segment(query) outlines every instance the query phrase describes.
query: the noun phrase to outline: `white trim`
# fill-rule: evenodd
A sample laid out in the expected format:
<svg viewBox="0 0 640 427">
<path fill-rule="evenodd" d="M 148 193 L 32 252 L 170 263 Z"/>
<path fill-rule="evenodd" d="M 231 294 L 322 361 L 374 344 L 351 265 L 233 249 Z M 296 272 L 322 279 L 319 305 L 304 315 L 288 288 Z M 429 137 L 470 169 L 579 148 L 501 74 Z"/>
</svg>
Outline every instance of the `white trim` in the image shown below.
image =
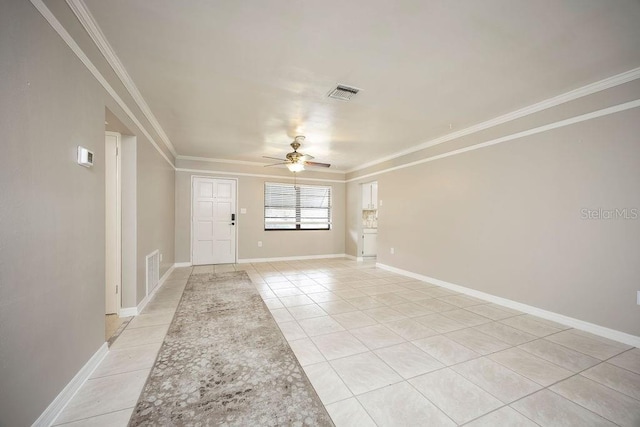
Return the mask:
<svg viewBox="0 0 640 427">
<path fill-rule="evenodd" d="M 358 181 L 379 175 L 429 162 L 475 150 L 532 135 L 559 128 L 585 121 L 635 108 L 640 107 L 640 99 L 591 112 L 570 118 L 516 133 L 448 152 L 386 169 L 346 180 L 346 182 Z"/>
<path fill-rule="evenodd" d="M 337 180 L 296 177 L 297 180 L 346 183 L 363 180 L 380 175 L 402 169 L 452 156 L 506 142 L 555 129 L 578 123 L 613 114 L 635 108 L 640 107 L 640 99 L 627 102 L 595 111 L 519 132 L 452 151 L 396 166 L 349 179 L 343 180 Z M 185 172 L 213 174 L 222 174 L 240 176 L 246 176 L 270 178 L 278 178 L 291 180 L 295 177 L 273 175 L 212 171 L 196 169 L 176 168 L 176 171 Z"/>
<path fill-rule="evenodd" d="M 174 268 L 192 267 L 192 263 L 190 261 L 188 262 L 182 262 L 176 263 L 174 264 Z"/>
<path fill-rule="evenodd" d="M 266 174 L 242 173 L 235 172 L 221 171 L 207 170 L 184 168 L 176 168 L 175 170 L 178 172 L 187 172 L 201 174 L 229 175 L 236 176 L 261 177 L 266 178 L 279 179 L 294 180 L 293 176 L 270 175 Z M 295 177 L 295 180 L 300 181 L 308 181 L 329 182 L 344 183 L 348 181 L 342 180 L 323 179 L 317 178 L 313 178 Z"/>
<path fill-rule="evenodd" d="M 171 161 L 134 114 L 98 70 L 67 31 L 46 6 L 42 0 L 31 0 L 32 3 L 45 19 L 67 44 L 76 55 L 109 94 L 142 132 L 153 146 L 169 164 L 174 169 L 176 169 L 172 161 Z"/>
<path fill-rule="evenodd" d="M 349 173 L 354 172 L 430 147 L 490 128 L 582 97 L 635 80 L 640 78 L 640 67 L 604 79 L 512 112 L 427 142 L 417 145 L 413 147 L 359 166 L 344 172 Z M 271 177 L 271 175 L 250 174 L 177 168 L 167 156 L 132 112 L 105 79 L 61 24 L 49 10 L 42 0 L 31 0 L 32 3 L 105 89 L 132 120 L 140 129 L 154 147 L 171 166 L 176 171 L 244 176 Z M 517 138 L 539 132 L 570 124 L 568 119 L 505 137 L 502 141 L 490 143 L 479 144 L 460 150 L 455 150 L 444 155 L 423 159 L 420 163 L 454 155 L 502 142 Z M 300 180 L 334 182 L 350 182 L 375 176 L 405 167 L 409 167 L 419 163 L 413 162 L 401 166 L 387 169 L 347 180 L 327 180 L 311 178 L 296 178 Z M 575 122 L 592 119 L 599 116 L 589 116 L 593 113 L 576 116 L 583 119 Z M 80 4 L 80 0 L 66 0 Z M 342 173 L 338 171 L 324 171 L 334 173 Z M 294 179 L 291 177 L 281 177 L 285 179 Z M 87 30 L 92 36 L 98 36 Z M 617 111 L 612 111 L 605 114 L 611 114 Z M 560 123 L 563 125 L 554 126 Z M 76 9 L 72 7 L 75 13 Z M 604 109 L 600 112 L 610 109 Z"/>
<path fill-rule="evenodd" d="M 183 155 L 179 155 L 175 158 L 178 160 L 199 161 L 203 162 L 222 163 L 235 164 L 253 166 L 259 166 L 263 167 L 269 164 L 269 163 L 256 162 L 252 161 L 242 161 L 238 160 L 222 159 L 205 157 L 189 156 Z"/>
<path fill-rule="evenodd" d="M 105 341 L 96 352 L 77 373 L 50 404 L 40 416 L 32 425 L 34 427 L 43 427 L 52 425 L 60 414 L 76 394 L 81 387 L 86 382 L 108 353 L 108 345 Z"/>
<path fill-rule="evenodd" d="M 530 314 L 574 328 L 589 332 L 593 334 L 636 347 L 640 347 L 640 337 L 615 330 L 581 320 L 543 309 L 476 290 L 427 276 L 379 263 L 376 263 L 376 267 L 422 281 L 428 282 L 448 289 L 468 295 L 503 306 Z"/>
<path fill-rule="evenodd" d="M 347 254 L 341 253 L 343 254 L 326 254 L 320 255 L 298 256 L 284 257 L 262 258 L 242 259 L 238 259 L 238 264 L 255 263 L 268 262 L 289 261 L 308 260 L 336 258 L 350 258 Z"/>
<path fill-rule="evenodd" d="M 111 265 L 107 259 L 106 264 L 108 270 L 110 266 L 115 268 L 113 278 L 116 282 L 116 291 L 115 298 L 116 300 L 115 313 L 120 313 L 120 308 L 122 308 L 122 135 L 117 132 L 105 131 L 105 149 L 107 149 L 107 137 L 110 136 L 116 138 L 115 147 L 115 153 L 109 153 L 105 152 L 105 165 L 109 157 L 114 161 L 116 166 L 115 175 L 115 185 L 116 189 L 115 200 L 111 200 L 109 196 L 109 202 L 115 202 L 115 206 L 108 206 L 106 210 L 106 216 L 115 216 L 115 230 L 111 229 L 107 230 L 115 233 L 115 242 L 110 242 L 114 250 L 115 248 L 115 265 Z M 105 283 L 105 297 L 109 299 L 113 290 L 113 283 Z M 105 178 L 114 179 L 113 171 L 109 172 L 105 166 Z M 108 212 L 109 208 L 115 208 L 115 213 L 112 214 Z M 106 238 L 111 241 L 111 236 Z M 108 315 L 110 310 L 105 310 Z M 107 258 L 113 254 L 107 254 Z"/>
<path fill-rule="evenodd" d="M 234 179 L 236 182 L 236 190 L 235 205 L 234 207 L 236 218 L 234 230 L 235 234 L 235 258 L 234 263 L 237 263 L 239 256 L 239 241 L 240 219 L 240 212 L 238 207 L 240 200 L 240 184 L 239 179 Z"/>
<path fill-rule="evenodd" d="M 346 173 L 350 173 L 370 167 L 421 150 L 450 141 L 529 115 L 533 114 L 552 107 L 590 95 L 594 93 L 614 87 L 634 80 L 640 78 L 640 67 L 604 79 L 531 105 L 472 126 L 443 136 L 395 153 L 358 166 L 358 167 L 347 170 Z"/>
<path fill-rule="evenodd" d="M 214 158 L 191 156 L 179 155 L 175 158 L 179 160 L 199 161 L 203 162 L 235 164 L 253 166 L 258 166 L 263 167 L 271 165 L 271 163 L 267 163 L 248 161 L 235 160 Z M 341 170 L 333 169 L 326 169 L 318 172 L 322 173 L 345 174 L 346 172 Z M 284 165 L 276 167 L 283 169 L 287 167 Z"/>
<path fill-rule="evenodd" d="M 175 264 L 170 267 L 160 279 L 158 285 L 153 289 L 151 293 L 146 295 L 144 299 L 138 304 L 136 308 L 137 311 L 136 315 L 140 314 L 153 297 L 162 286 L 173 271 L 175 267 Z"/>
<path fill-rule="evenodd" d="M 174 269 L 180 267 L 187 267 L 191 266 L 191 263 L 174 263 L 165 273 L 160 279 L 158 284 L 152 292 L 148 295 L 139 303 L 137 307 L 133 307 L 121 308 L 119 312 L 119 317 L 126 317 L 135 316 L 139 315 L 155 294 L 161 287 L 165 282 Z"/>
<path fill-rule="evenodd" d="M 366 257 L 358 256 L 354 256 L 349 254 L 345 254 L 345 257 L 349 259 L 354 260 L 358 262 L 360 262 L 364 261 Z M 370 258 L 375 259 L 375 255 L 374 257 L 368 257 Z"/>
<path fill-rule="evenodd" d="M 104 35 L 99 26 L 88 9 L 83 0 L 66 0 L 67 3 L 107 61 L 111 66 L 135 102 L 172 155 L 177 157 L 177 152 L 141 94 L 135 84 Z"/>
<path fill-rule="evenodd" d="M 126 317 L 137 316 L 139 313 L 137 307 L 124 307 L 126 308 L 121 308 L 118 313 L 119 317 Z"/>
</svg>

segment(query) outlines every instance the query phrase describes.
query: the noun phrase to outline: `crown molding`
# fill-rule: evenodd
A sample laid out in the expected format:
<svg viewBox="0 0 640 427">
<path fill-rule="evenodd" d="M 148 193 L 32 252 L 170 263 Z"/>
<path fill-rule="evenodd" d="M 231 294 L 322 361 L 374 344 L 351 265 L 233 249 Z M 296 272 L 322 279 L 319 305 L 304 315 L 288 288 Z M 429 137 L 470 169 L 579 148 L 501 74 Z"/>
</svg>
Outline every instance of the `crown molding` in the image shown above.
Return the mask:
<svg viewBox="0 0 640 427">
<path fill-rule="evenodd" d="M 639 67 L 584 86 L 512 112 L 426 142 L 345 171 L 335 170 L 327 170 L 322 173 L 346 174 L 358 171 L 453 140 L 550 108 L 635 80 L 640 78 L 640 67 Z M 105 57 L 166 146 L 177 159 L 191 160 L 260 166 L 264 163 L 177 155 L 175 149 L 155 118 L 130 77 L 109 44 L 87 8 L 83 0 L 65 0 L 99 49 Z M 52 27 L 56 31 L 109 94 L 142 132 L 154 147 L 174 170 L 206 172 L 212 172 L 204 170 L 195 170 L 177 168 L 150 134 L 102 75 L 67 31 L 41 0 L 31 0 L 31 2 Z M 480 148 L 535 133 L 540 129 L 552 129 L 555 124 L 551 124 L 469 147 L 364 175 L 346 180 L 336 180 L 332 182 L 351 182 L 410 166 Z M 274 175 L 246 174 L 235 173 L 239 175 L 270 177 Z M 324 181 L 320 179 L 300 178 L 301 179 Z M 591 113 L 577 117 L 590 117 Z M 226 172 L 216 172 L 226 174 L 234 174 Z"/>
<path fill-rule="evenodd" d="M 102 54 L 110 65 L 125 87 L 164 144 L 174 157 L 177 157 L 177 152 L 135 84 L 116 54 L 87 7 L 83 0 L 65 0 Z"/>
<path fill-rule="evenodd" d="M 203 157 L 178 155 L 176 158 L 178 160 L 182 160 L 197 161 L 215 163 L 221 163 L 242 165 L 263 167 L 272 165 L 272 163 L 267 163 L 248 161 L 235 160 Z M 344 174 L 347 172 L 340 170 L 333 169 L 332 170 L 328 169 L 326 170 L 316 171 L 321 173 Z M 283 169 L 286 166 L 282 166 Z"/>
<path fill-rule="evenodd" d="M 238 176 L 255 177 L 277 179 L 303 181 L 328 182 L 339 183 L 345 184 L 346 180 L 339 180 L 316 178 L 308 178 L 296 176 L 269 175 L 268 174 L 241 173 L 229 171 L 220 171 L 203 169 L 181 168 L 175 168 L 176 172 L 184 172 L 202 174 L 223 175 Z"/>
<path fill-rule="evenodd" d="M 243 165 L 252 166 L 258 166 L 263 167 L 270 164 L 270 163 L 255 162 L 251 161 L 246 161 L 225 159 L 191 156 L 179 155 L 175 158 L 178 160 L 183 160 L 196 161 L 216 163 L 222 163 Z"/>
<path fill-rule="evenodd" d="M 473 145 L 459 149 L 450 151 L 437 155 L 385 169 L 346 180 L 347 183 L 366 179 L 375 176 L 433 161 L 452 156 L 506 142 L 570 125 L 640 107 L 640 99 L 627 102 L 588 113 L 566 119 L 560 121 L 537 127 Z"/>
<path fill-rule="evenodd" d="M 42 0 L 31 0 L 31 2 L 44 18 L 59 35 L 107 92 L 116 102 L 133 122 L 142 132 L 152 145 L 174 170 L 175 166 L 169 158 L 127 105 L 99 71 L 71 36 L 44 3 Z"/>
<path fill-rule="evenodd" d="M 466 136 L 537 112 L 605 90 L 640 78 L 640 67 L 633 69 L 604 79 L 556 96 L 531 105 L 466 128 L 420 144 L 412 147 L 358 166 L 358 167 L 347 170 L 346 173 L 350 173 L 365 169 L 396 158 L 401 157 L 431 147 Z"/>
</svg>

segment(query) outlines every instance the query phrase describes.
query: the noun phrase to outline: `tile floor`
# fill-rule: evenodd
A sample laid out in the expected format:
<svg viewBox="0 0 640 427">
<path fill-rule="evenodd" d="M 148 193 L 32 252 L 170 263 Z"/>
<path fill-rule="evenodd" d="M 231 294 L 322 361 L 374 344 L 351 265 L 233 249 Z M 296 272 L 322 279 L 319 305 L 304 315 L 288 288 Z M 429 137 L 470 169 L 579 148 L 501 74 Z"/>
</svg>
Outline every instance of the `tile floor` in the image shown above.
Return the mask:
<svg viewBox="0 0 640 427">
<path fill-rule="evenodd" d="M 116 314 L 110 314 L 105 316 L 105 340 L 108 341 L 116 334 L 122 325 L 126 322 L 132 318 L 128 317 L 120 317 Z"/>
<path fill-rule="evenodd" d="M 341 259 L 322 260 L 215 266 L 215 271 L 247 270 L 337 426 L 383 426 L 404 425 L 453 426 L 580 426 L 605 425 L 640 426 L 640 349 L 632 347 L 379 269 L 373 264 Z M 131 321 L 112 346 L 108 355 L 56 421 L 54 425 L 125 426 L 141 391 L 180 298 L 192 268 L 176 269 L 142 314 Z M 214 272 L 214 266 L 193 267 L 194 272 Z"/>
</svg>

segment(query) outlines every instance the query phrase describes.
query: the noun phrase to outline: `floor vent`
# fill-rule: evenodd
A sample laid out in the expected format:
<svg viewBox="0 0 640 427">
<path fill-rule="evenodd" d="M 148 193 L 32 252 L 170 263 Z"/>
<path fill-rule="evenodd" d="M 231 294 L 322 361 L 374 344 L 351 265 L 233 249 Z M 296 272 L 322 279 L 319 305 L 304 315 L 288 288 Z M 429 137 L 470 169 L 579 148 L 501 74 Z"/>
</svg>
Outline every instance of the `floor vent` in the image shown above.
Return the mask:
<svg viewBox="0 0 640 427">
<path fill-rule="evenodd" d="M 360 89 L 343 85 L 339 85 L 328 94 L 328 97 L 344 101 L 348 101 L 355 95 L 360 91 Z"/>
<path fill-rule="evenodd" d="M 159 250 L 157 250 L 146 256 L 146 294 L 149 295 L 155 288 L 158 284 L 159 280 Z"/>
</svg>

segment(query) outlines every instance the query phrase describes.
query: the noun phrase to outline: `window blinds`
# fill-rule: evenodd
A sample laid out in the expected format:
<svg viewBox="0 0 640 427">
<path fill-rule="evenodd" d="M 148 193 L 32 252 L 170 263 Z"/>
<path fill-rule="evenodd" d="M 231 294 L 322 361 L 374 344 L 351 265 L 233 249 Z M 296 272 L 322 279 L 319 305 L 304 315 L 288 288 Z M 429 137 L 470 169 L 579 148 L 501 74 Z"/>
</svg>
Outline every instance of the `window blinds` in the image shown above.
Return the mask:
<svg viewBox="0 0 640 427">
<path fill-rule="evenodd" d="M 265 183 L 264 213 L 265 221 L 265 230 L 330 230 L 331 218 L 331 186 L 299 185 L 276 183 Z"/>
</svg>

